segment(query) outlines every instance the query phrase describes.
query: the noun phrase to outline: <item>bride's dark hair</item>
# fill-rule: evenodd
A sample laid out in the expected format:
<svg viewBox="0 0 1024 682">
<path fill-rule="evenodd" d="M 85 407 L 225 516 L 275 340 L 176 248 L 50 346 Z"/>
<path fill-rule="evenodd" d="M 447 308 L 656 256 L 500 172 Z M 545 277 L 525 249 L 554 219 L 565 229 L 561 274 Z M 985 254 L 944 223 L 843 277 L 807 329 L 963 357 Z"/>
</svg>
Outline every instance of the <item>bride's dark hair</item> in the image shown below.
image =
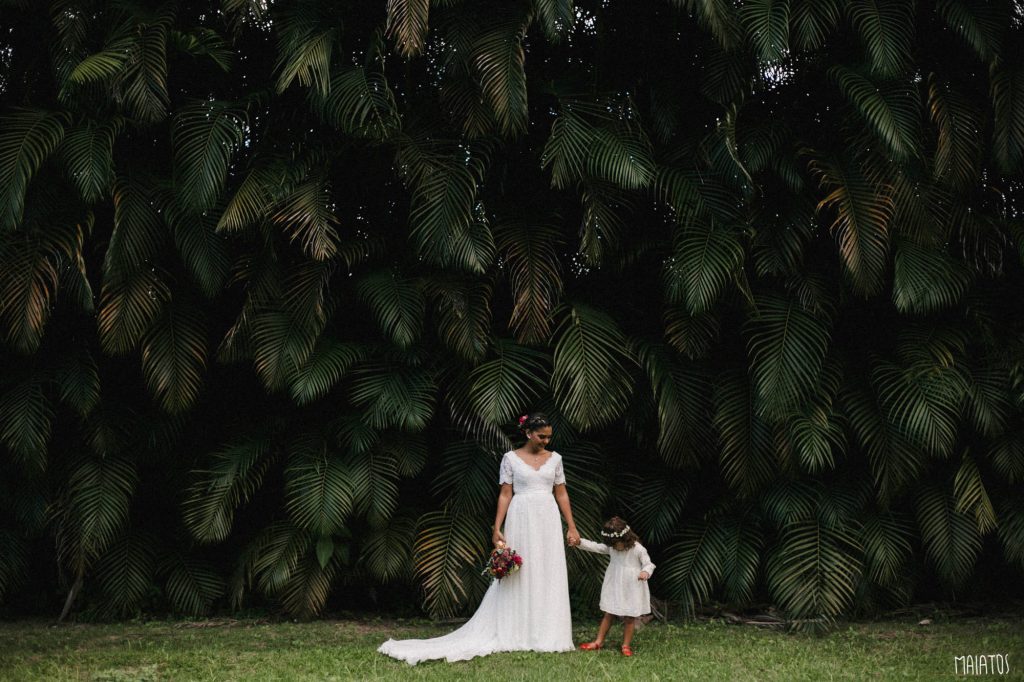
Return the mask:
<svg viewBox="0 0 1024 682">
<path fill-rule="evenodd" d="M 530 413 L 521 417 L 518 422 L 518 428 L 524 435 L 529 431 L 534 431 L 540 428 L 551 426 L 550 422 L 546 415 L 539 413 Z"/>
</svg>

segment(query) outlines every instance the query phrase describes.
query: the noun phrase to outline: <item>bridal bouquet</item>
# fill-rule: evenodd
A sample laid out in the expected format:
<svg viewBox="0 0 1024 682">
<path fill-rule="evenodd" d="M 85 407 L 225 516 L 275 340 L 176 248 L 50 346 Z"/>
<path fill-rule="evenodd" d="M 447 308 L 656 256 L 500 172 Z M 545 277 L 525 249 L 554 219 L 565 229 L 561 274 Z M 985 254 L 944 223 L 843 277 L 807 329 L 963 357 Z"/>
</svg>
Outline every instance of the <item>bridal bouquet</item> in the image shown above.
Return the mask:
<svg viewBox="0 0 1024 682">
<path fill-rule="evenodd" d="M 485 568 L 482 572 L 483 575 L 489 575 L 499 580 L 519 570 L 523 562 L 522 557 L 514 550 L 502 545 L 491 552 Z"/>
</svg>

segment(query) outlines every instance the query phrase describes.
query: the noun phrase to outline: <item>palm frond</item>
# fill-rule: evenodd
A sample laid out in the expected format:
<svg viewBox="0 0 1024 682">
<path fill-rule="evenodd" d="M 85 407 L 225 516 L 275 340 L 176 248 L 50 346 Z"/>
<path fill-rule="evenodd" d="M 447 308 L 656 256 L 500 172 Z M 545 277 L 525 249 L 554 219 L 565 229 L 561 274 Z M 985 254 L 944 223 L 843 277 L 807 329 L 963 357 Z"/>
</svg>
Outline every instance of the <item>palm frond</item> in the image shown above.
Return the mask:
<svg viewBox="0 0 1024 682">
<path fill-rule="evenodd" d="M 982 61 L 990 62 L 1000 54 L 1006 17 L 1000 15 L 997 5 L 985 3 L 973 3 L 960 0 L 937 0 L 935 7 L 938 13 L 949 28 L 963 38 L 971 47 Z"/>
<path fill-rule="evenodd" d="M 339 30 L 331 24 L 330 19 L 322 15 L 315 4 L 309 3 L 286 7 L 275 22 L 279 27 L 278 57 L 276 67 L 279 72 L 276 87 L 278 94 L 283 93 L 297 77 L 302 87 L 314 87 L 323 96 L 330 91 L 332 55 Z"/>
<path fill-rule="evenodd" d="M 871 514 L 864 518 L 860 531 L 861 542 L 864 549 L 865 571 L 868 577 L 875 583 L 882 586 L 894 586 L 901 580 L 903 569 L 912 555 L 911 540 L 913 536 L 912 523 L 901 514 L 889 512 L 877 514 Z"/>
<path fill-rule="evenodd" d="M 498 477 L 499 462 L 492 452 L 488 452 L 476 442 L 455 442 L 444 450 L 440 468 L 431 488 L 432 492 L 443 499 L 445 508 L 453 513 L 482 517 L 491 512 L 495 500 Z"/>
<path fill-rule="evenodd" d="M 316 260 L 326 260 L 336 254 L 338 238 L 336 227 L 338 220 L 334 212 L 329 179 L 326 168 L 310 162 L 304 179 L 296 185 L 279 201 L 270 217 L 272 221 L 284 227 L 289 233 L 292 241 L 299 241 L 307 255 Z"/>
<path fill-rule="evenodd" d="M 810 169 L 818 176 L 820 186 L 830 193 L 817 205 L 817 211 L 830 210 L 835 214 L 830 227 L 839 242 L 840 255 L 846 270 L 857 289 L 866 294 L 877 292 L 881 286 L 889 248 L 889 224 L 893 214 L 893 203 L 887 186 L 870 182 L 857 162 L 852 160 L 811 160 Z"/>
<path fill-rule="evenodd" d="M 448 348 L 472 365 L 479 363 L 485 356 L 489 345 L 489 334 L 491 327 L 491 308 L 492 288 L 488 282 L 456 282 L 440 281 L 431 284 L 435 309 L 437 313 L 437 334 Z"/>
<path fill-rule="evenodd" d="M 383 73 L 373 71 L 357 66 L 352 66 L 333 73 L 329 94 L 316 100 L 317 106 L 324 119 L 349 134 L 374 140 L 387 140 L 400 130 L 402 123 L 393 92 Z"/>
<path fill-rule="evenodd" d="M 569 305 L 565 307 L 563 319 L 556 332 L 557 339 L 553 356 L 552 388 L 562 411 L 575 426 L 582 429 L 590 429 L 609 422 L 621 414 L 632 392 L 632 379 L 627 367 L 634 362 L 624 351 L 627 340 L 611 316 L 601 310 L 581 305 Z"/>
<path fill-rule="evenodd" d="M 814 50 L 824 45 L 830 33 L 837 26 L 840 16 L 840 8 L 837 0 L 792 0 L 792 7 L 790 11 L 794 43 L 800 50 Z"/>
<path fill-rule="evenodd" d="M 954 480 L 954 496 L 956 500 L 956 512 L 970 514 L 974 517 L 979 535 L 986 535 L 997 527 L 996 513 L 977 464 L 969 452 L 965 452 Z"/>
<path fill-rule="evenodd" d="M 773 477 L 777 469 L 774 453 L 772 428 L 763 420 L 755 406 L 754 392 L 749 385 L 746 376 L 730 371 L 716 380 L 714 388 L 715 413 L 713 419 L 721 445 L 720 458 L 722 475 L 731 487 L 744 495 L 752 494 Z"/>
<path fill-rule="evenodd" d="M 369 307 L 382 331 L 400 348 L 408 348 L 420 337 L 425 311 L 425 301 L 423 292 L 416 280 L 404 278 L 392 270 L 381 270 L 366 277 L 357 284 L 357 290 L 360 297 Z"/>
<path fill-rule="evenodd" d="M 285 473 L 285 498 L 289 516 L 298 527 L 303 528 L 318 536 L 329 536 L 342 529 L 353 507 L 353 492 L 349 479 L 351 475 L 342 459 L 336 453 L 330 452 L 321 438 L 305 438 L 294 444 Z"/>
<path fill-rule="evenodd" d="M 212 563 L 174 553 L 163 561 L 162 571 L 166 574 L 165 591 L 170 602 L 175 611 L 182 614 L 197 616 L 208 613 L 214 602 L 224 594 L 225 588 L 224 580 L 217 572 Z"/>
<path fill-rule="evenodd" d="M 669 307 L 665 313 L 665 339 L 679 352 L 694 360 L 705 357 L 718 337 L 720 328 L 718 318 L 712 313 L 706 313 L 699 315 L 691 315 L 687 309 L 679 307 Z"/>
<path fill-rule="evenodd" d="M 8 530 L 0 530 L 0 603 L 2 603 L 8 592 L 22 583 L 26 575 L 28 567 L 28 548 L 24 540 Z"/>
<path fill-rule="evenodd" d="M 16 228 L 22 221 L 29 182 L 42 165 L 58 147 L 64 136 L 70 117 L 62 112 L 51 112 L 35 109 L 18 109 L 10 112 L 0 118 L 0 191 L 0 231 L 7 231 Z"/>
<path fill-rule="evenodd" d="M 624 481 L 627 494 L 629 517 L 638 534 L 651 543 L 660 543 L 665 541 L 679 528 L 691 487 L 684 477 L 664 471 L 663 475 L 643 476 L 636 474 L 626 476 Z"/>
<path fill-rule="evenodd" d="M 992 145 L 997 165 L 1003 172 L 1010 173 L 1018 172 L 1024 159 L 1024 69 L 1010 61 L 1001 62 L 997 60 L 990 65 L 990 87 L 994 116 Z"/>
<path fill-rule="evenodd" d="M 260 486 L 269 463 L 270 445 L 266 438 L 253 438 L 226 447 L 212 455 L 212 460 L 207 469 L 197 471 L 198 480 L 193 484 L 183 505 L 183 520 L 194 537 L 201 542 L 216 542 L 225 539 L 230 533 L 236 509 L 246 503 Z"/>
<path fill-rule="evenodd" d="M 96 564 L 96 573 L 105 598 L 104 609 L 121 617 L 138 612 L 144 597 L 153 585 L 156 563 L 154 547 L 156 539 L 146 534 L 133 531 L 129 531 L 106 550 Z"/>
<path fill-rule="evenodd" d="M 799 303 L 776 296 L 762 296 L 756 300 L 756 312 L 747 323 L 748 346 L 753 380 L 760 408 L 767 414 L 776 416 L 795 406 L 816 387 L 831 340 L 828 322 L 803 310 Z"/>
<path fill-rule="evenodd" d="M 657 443 L 658 450 L 663 460 L 671 466 L 680 467 L 688 463 L 695 463 L 707 443 L 711 440 L 705 426 L 710 409 L 706 399 L 710 389 L 708 378 L 700 368 L 680 362 L 668 348 L 659 344 L 640 344 L 638 350 L 639 359 L 646 372 L 654 393 L 659 427 Z"/>
<path fill-rule="evenodd" d="M 49 400 L 45 394 L 43 384 L 38 377 L 32 377 L 6 387 L 0 395 L 0 440 L 17 461 L 28 464 L 38 471 L 44 470 L 48 458 L 47 453 L 54 414 Z"/>
<path fill-rule="evenodd" d="M 562 239 L 560 231 L 556 225 L 531 223 L 516 221 L 503 221 L 495 226 L 496 244 L 506 261 L 514 299 L 514 306 L 509 324 L 521 344 L 547 340 L 550 331 L 552 314 L 562 294 L 563 284 L 557 249 Z"/>
<path fill-rule="evenodd" d="M 178 109 L 172 121 L 171 136 L 174 152 L 176 188 L 181 202 L 196 212 L 208 210 L 214 205 L 223 190 L 232 156 L 242 146 L 246 124 L 243 112 L 236 111 L 226 102 L 204 100 Z"/>
<path fill-rule="evenodd" d="M 150 327 L 142 341 L 142 370 L 151 393 L 155 396 L 164 410 L 171 413 L 184 412 L 192 407 L 202 386 L 208 352 L 206 322 L 202 312 L 198 307 L 175 301 L 168 304 L 162 313 Z"/>
<path fill-rule="evenodd" d="M 473 410 L 479 417 L 492 424 L 501 425 L 507 424 L 522 412 L 523 406 L 531 404 L 547 387 L 551 369 L 548 354 L 505 340 L 497 340 L 493 347 L 494 358 L 483 362 L 469 374 L 470 383 L 469 396 Z"/>
<path fill-rule="evenodd" d="M 878 84 L 854 70 L 839 65 L 829 70 L 830 77 L 835 80 L 840 90 L 855 112 L 887 148 L 897 161 L 906 161 L 919 156 L 919 119 L 920 103 L 917 89 L 900 83 Z"/>
<path fill-rule="evenodd" d="M 71 465 L 61 497 L 62 502 L 58 509 L 57 531 L 58 555 L 62 563 L 77 570 L 85 567 L 103 553 L 117 538 L 125 526 L 137 480 L 135 464 L 122 455 L 110 455 L 99 457 L 85 455 L 79 458 Z"/>
<path fill-rule="evenodd" d="M 673 598 L 679 600 L 685 612 L 691 614 L 700 605 L 709 600 L 715 589 L 722 579 L 724 559 L 728 548 L 728 540 L 720 527 L 712 521 L 702 521 L 685 526 L 678 541 L 668 546 L 664 551 L 667 567 L 660 571 L 660 580 Z"/>
<path fill-rule="evenodd" d="M 114 227 L 104 259 L 104 287 L 110 277 L 126 278 L 139 269 L 152 267 L 155 256 L 166 241 L 167 228 L 161 212 L 162 200 L 157 194 L 154 179 L 142 173 L 132 173 L 117 179 L 114 190 Z"/>
<path fill-rule="evenodd" d="M 137 27 L 132 58 L 128 62 L 124 78 L 128 85 L 124 92 L 129 112 L 137 119 L 147 122 L 153 122 L 161 120 L 165 117 L 170 100 L 167 88 L 167 46 L 168 34 L 175 18 L 175 6 L 165 5 L 160 8 L 151 21 Z"/>
<path fill-rule="evenodd" d="M 729 0 L 672 0 L 675 4 L 680 6 L 692 15 L 695 14 L 701 26 L 710 32 L 717 42 L 725 49 L 731 49 L 738 46 L 742 39 L 742 33 L 739 19 L 735 5 Z"/>
<path fill-rule="evenodd" d="M 942 81 L 932 73 L 928 82 L 928 106 L 931 119 L 939 131 L 934 158 L 934 173 L 937 178 L 957 188 L 965 188 L 975 181 L 982 154 L 982 141 L 978 134 L 983 124 L 982 117 L 976 106 L 949 83 Z"/>
<path fill-rule="evenodd" d="M 89 121 L 79 123 L 68 131 L 61 144 L 60 151 L 70 179 L 75 183 L 84 201 L 90 203 L 98 202 L 109 196 L 112 190 L 115 178 L 113 148 L 115 141 L 123 126 L 121 118 L 104 123 Z"/>
<path fill-rule="evenodd" d="M 45 242 L 30 237 L 19 239 L 11 239 L 0 247 L 0 319 L 4 339 L 10 346 L 23 353 L 34 353 L 41 344 L 46 326 L 55 304 L 60 283 L 62 254 L 51 249 Z"/>
<path fill-rule="evenodd" d="M 415 519 L 405 516 L 392 519 L 385 527 L 370 531 L 361 549 L 361 559 L 370 574 L 379 580 L 385 582 L 411 575 L 410 567 L 412 562 L 411 549 L 415 537 L 416 525 Z"/>
<path fill-rule="evenodd" d="M 553 43 L 558 43 L 574 22 L 574 0 L 533 0 L 533 6 L 545 35 L 548 40 Z"/>
<path fill-rule="evenodd" d="M 998 533 L 1003 549 L 1005 557 L 1019 567 L 1024 567 L 1024 507 L 1020 503 L 1020 499 L 1013 497 L 1009 497 L 999 506 Z"/>
<path fill-rule="evenodd" d="M 83 417 L 87 416 L 100 401 L 100 379 L 96 360 L 87 348 L 76 348 L 60 359 L 55 369 L 55 377 L 61 402 L 70 407 Z"/>
<path fill-rule="evenodd" d="M 817 521 L 795 523 L 783 529 L 778 544 L 769 556 L 766 571 L 767 582 L 771 592 L 791 617 L 812 626 L 830 621 L 845 611 L 852 602 L 856 585 L 862 571 L 861 553 L 862 549 L 858 536 L 847 529 L 830 527 Z"/>
<path fill-rule="evenodd" d="M 898 77 L 903 75 L 910 61 L 915 28 L 912 6 L 900 0 L 850 0 L 845 6 L 846 13 L 865 46 L 874 72 L 883 77 Z"/>
<path fill-rule="evenodd" d="M 952 307 L 959 303 L 968 288 L 971 278 L 967 268 L 940 250 L 921 246 L 908 240 L 896 240 L 892 292 L 893 302 L 899 311 L 913 313 L 927 313 Z"/>
<path fill-rule="evenodd" d="M 739 16 L 761 62 L 765 64 L 779 63 L 789 53 L 790 7 L 789 0 L 754 0 L 744 3 L 739 9 Z"/>
<path fill-rule="evenodd" d="M 665 276 L 668 301 L 675 303 L 685 303 L 691 315 L 699 315 L 710 311 L 742 264 L 744 256 L 744 249 L 735 231 L 725 226 L 717 225 L 712 221 L 696 220 L 677 228 L 673 256 L 665 265 Z"/>
<path fill-rule="evenodd" d="M 377 429 L 393 428 L 414 432 L 423 430 L 433 415 L 437 388 L 429 370 L 402 363 L 374 362 L 361 366 L 353 372 L 353 380 L 350 396 L 353 403 L 365 409 L 364 418 L 369 425 Z"/>
<path fill-rule="evenodd" d="M 427 513 L 419 519 L 417 536 L 413 550 L 417 575 L 422 583 L 425 594 L 425 605 L 429 613 L 438 616 L 452 616 L 465 601 L 470 588 L 466 575 L 468 568 L 474 574 L 478 572 L 478 563 L 485 554 L 486 526 L 482 516 L 436 511 Z"/>
<path fill-rule="evenodd" d="M 300 405 L 305 405 L 324 397 L 337 382 L 359 361 L 365 358 L 365 349 L 359 345 L 321 337 L 304 363 L 295 373 L 290 388 L 291 397 Z"/>
<path fill-rule="evenodd" d="M 199 216 L 185 214 L 180 216 L 179 211 L 168 209 L 168 218 L 172 225 L 174 242 L 182 261 L 191 274 L 192 278 L 206 297 L 211 300 L 221 291 L 228 276 L 230 265 L 226 237 L 216 234 L 214 216 L 204 214 Z"/>
<path fill-rule="evenodd" d="M 973 571 L 981 546 L 981 539 L 974 520 L 965 514 L 957 511 L 954 497 L 935 485 L 924 485 L 917 491 L 915 502 L 919 530 L 928 556 L 934 564 L 941 579 L 951 586 L 957 586 L 967 579 Z"/>
<path fill-rule="evenodd" d="M 880 362 L 872 372 L 872 381 L 878 392 L 879 402 L 885 410 L 888 419 L 908 438 L 914 443 L 937 455 L 947 455 L 952 449 L 956 436 L 961 404 L 966 390 L 966 383 L 956 369 L 919 365 L 904 368 L 888 362 Z"/>
<path fill-rule="evenodd" d="M 529 23 L 529 16 L 525 19 L 520 13 L 490 19 L 487 29 L 479 33 L 473 49 L 472 59 L 479 73 L 482 92 L 493 110 L 500 130 L 507 137 L 526 132 L 528 114 L 526 80 L 524 69 L 525 56 L 523 42 Z"/>
<path fill-rule="evenodd" d="M 207 57 L 226 73 L 231 71 L 235 56 L 234 52 L 222 36 L 212 29 L 204 27 L 199 27 L 187 32 L 172 30 L 169 35 L 170 42 L 179 50 L 194 57 Z"/>
<path fill-rule="evenodd" d="M 428 17 L 430 0 L 388 0 L 386 11 L 387 15 L 387 35 L 395 41 L 397 51 L 404 57 L 408 59 L 419 55 L 425 48 L 428 29 Z"/>
</svg>

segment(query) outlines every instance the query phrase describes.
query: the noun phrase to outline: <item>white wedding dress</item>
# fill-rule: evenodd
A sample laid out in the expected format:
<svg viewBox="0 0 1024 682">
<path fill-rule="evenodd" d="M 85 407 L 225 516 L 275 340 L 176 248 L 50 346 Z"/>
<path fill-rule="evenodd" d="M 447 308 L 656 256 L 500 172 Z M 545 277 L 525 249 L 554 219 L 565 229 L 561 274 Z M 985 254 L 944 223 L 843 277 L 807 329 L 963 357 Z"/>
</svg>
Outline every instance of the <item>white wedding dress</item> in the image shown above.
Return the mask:
<svg viewBox="0 0 1024 682">
<path fill-rule="evenodd" d="M 501 580 L 493 580 L 474 615 L 459 629 L 440 637 L 429 639 L 389 640 L 380 646 L 378 651 L 411 664 L 433 659 L 444 659 L 449 662 L 465 660 L 497 652 L 523 650 L 554 652 L 573 650 L 565 552 L 560 515 L 553 493 L 553 486 L 565 482 L 561 456 L 556 452 L 537 470 L 511 451 L 503 456 L 500 469 L 500 483 L 512 483 L 514 493 L 508 508 L 504 526 L 506 544 L 524 558 L 521 570 Z"/>
</svg>

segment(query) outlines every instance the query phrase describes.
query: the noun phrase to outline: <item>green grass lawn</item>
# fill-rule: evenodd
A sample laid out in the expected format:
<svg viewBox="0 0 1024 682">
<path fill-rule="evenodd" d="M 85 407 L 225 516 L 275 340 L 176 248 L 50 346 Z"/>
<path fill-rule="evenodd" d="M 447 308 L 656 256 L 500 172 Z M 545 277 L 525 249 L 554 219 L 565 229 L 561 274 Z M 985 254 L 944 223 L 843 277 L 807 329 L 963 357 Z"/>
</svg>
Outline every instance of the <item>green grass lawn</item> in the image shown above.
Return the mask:
<svg viewBox="0 0 1024 682">
<path fill-rule="evenodd" d="M 50 625 L 42 622 L 0 623 L 0 679 L 11 680 L 541 680 L 613 679 L 618 680 L 705 680 L 954 679 L 954 655 L 1009 654 L 1010 673 L 998 679 L 1024 679 L 1024 624 L 1014 619 L 964 619 L 944 621 L 938 617 L 933 625 L 921 626 L 914 620 L 845 624 L 820 637 L 714 623 L 651 624 L 639 631 L 635 639 L 635 658 L 623 659 L 616 650 L 555 654 L 505 653 L 454 664 L 433 661 L 412 667 L 375 653 L 383 639 L 432 636 L 453 629 L 420 621 L 321 621 L 309 623 L 230 621 Z M 574 633 L 577 643 L 591 638 L 597 623 L 577 623 Z M 615 626 L 607 643 L 617 646 L 620 630 Z"/>
</svg>

